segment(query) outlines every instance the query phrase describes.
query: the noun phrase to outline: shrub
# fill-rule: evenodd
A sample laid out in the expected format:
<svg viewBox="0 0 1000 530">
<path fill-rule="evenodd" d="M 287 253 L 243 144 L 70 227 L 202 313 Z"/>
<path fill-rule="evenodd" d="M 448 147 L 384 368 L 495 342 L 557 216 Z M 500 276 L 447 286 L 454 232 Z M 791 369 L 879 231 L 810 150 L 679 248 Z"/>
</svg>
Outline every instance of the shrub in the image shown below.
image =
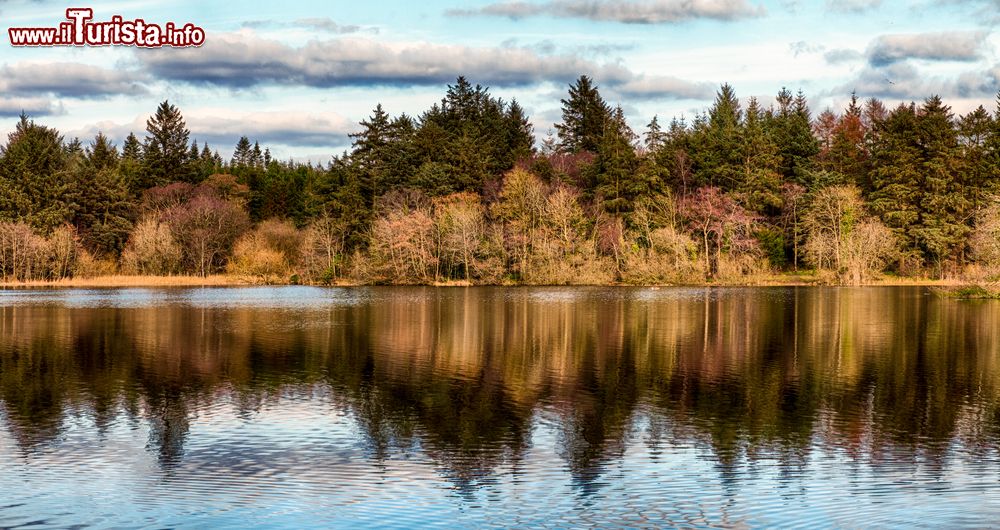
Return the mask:
<svg viewBox="0 0 1000 530">
<path fill-rule="evenodd" d="M 246 212 L 238 205 L 220 198 L 212 192 L 205 191 L 198 194 L 191 199 L 168 210 L 163 214 L 163 218 L 182 251 L 182 266 L 189 271 L 205 276 L 217 270 L 224 265 L 234 243 L 247 228 L 249 224 L 249 218 Z"/>
<path fill-rule="evenodd" d="M 139 222 L 133 230 L 127 242 L 121 258 L 122 270 L 129 274 L 168 275 L 178 272 L 182 257 L 182 250 L 174 238 L 168 226 L 153 217 L 147 217 Z"/>
<path fill-rule="evenodd" d="M 241 237 L 236 243 L 233 249 L 233 255 L 227 267 L 228 271 L 235 274 L 257 277 L 267 282 L 276 281 L 289 275 L 299 264 L 302 251 L 303 234 L 288 221 L 271 219 L 263 222 L 254 230 Z"/>
</svg>

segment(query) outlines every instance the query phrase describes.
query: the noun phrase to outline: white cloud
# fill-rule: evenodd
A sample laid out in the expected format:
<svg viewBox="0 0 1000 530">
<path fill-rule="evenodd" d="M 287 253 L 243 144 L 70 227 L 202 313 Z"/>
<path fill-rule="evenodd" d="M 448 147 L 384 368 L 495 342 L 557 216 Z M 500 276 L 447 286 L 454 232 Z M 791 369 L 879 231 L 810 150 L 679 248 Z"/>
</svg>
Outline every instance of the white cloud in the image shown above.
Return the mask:
<svg viewBox="0 0 1000 530">
<path fill-rule="evenodd" d="M 65 113 L 63 105 L 45 97 L 0 97 L 0 117 L 14 117 L 19 116 L 22 112 L 31 117 L 58 115 Z"/>
<path fill-rule="evenodd" d="M 146 75 L 140 72 L 116 70 L 86 64 L 63 62 L 21 62 L 11 65 L 4 65 L 0 70 L 0 90 L 5 92 L 26 95 L 36 95 L 40 93 L 49 93 L 62 97 L 83 98 L 99 98 L 122 94 L 145 94 L 147 90 L 143 82 L 147 80 Z"/>
<path fill-rule="evenodd" d="M 355 131 L 357 124 L 339 114 L 331 112 L 310 112 L 298 110 L 274 110 L 255 112 L 241 112 L 220 108 L 192 108 L 183 110 L 191 141 L 207 142 L 221 153 L 229 153 L 240 137 L 245 135 L 253 141 L 259 141 L 262 146 L 275 145 L 302 147 L 333 146 L 345 146 L 349 143 L 348 134 Z M 146 115 L 141 115 L 128 122 L 101 121 L 68 131 L 66 137 L 92 138 L 100 131 L 119 144 L 130 133 L 134 133 L 141 138 L 145 136 Z"/>
<path fill-rule="evenodd" d="M 631 78 L 631 73 L 623 66 L 613 63 L 598 64 L 573 55 L 543 55 L 532 49 L 517 47 L 490 48 L 435 44 L 423 42 L 391 43 L 365 38 L 341 38 L 329 40 L 314 40 L 299 48 L 259 37 L 250 32 L 216 35 L 202 48 L 178 50 L 142 50 L 138 57 L 151 73 L 165 79 L 238 88 L 244 88 L 263 84 L 300 85 L 316 87 L 397 85 L 404 86 L 448 83 L 461 74 L 482 83 L 500 86 L 537 84 L 546 81 L 567 81 L 587 72 L 603 82 L 620 82 Z"/>
<path fill-rule="evenodd" d="M 573 18 L 597 21 L 609 21 L 633 24 L 657 24 L 676 23 L 698 19 L 708 19 L 728 21 L 763 16 L 766 10 L 761 6 L 753 6 L 745 0 L 646 0 L 624 1 L 600 0 L 552 0 L 544 2 L 515 1 L 493 3 L 478 9 L 452 9 L 446 13 L 451 16 L 497 16 L 515 19 L 544 15 L 560 18 Z"/>
<path fill-rule="evenodd" d="M 859 14 L 876 9 L 882 5 L 883 0 L 826 0 L 826 6 L 827 10 L 837 13 L 848 13 Z"/>
<path fill-rule="evenodd" d="M 974 61 L 979 59 L 988 34 L 982 31 L 968 32 L 949 32 L 884 35 L 879 37 L 870 44 L 867 53 L 869 62 L 874 65 L 884 65 L 908 59 L 920 59 L 936 61 Z"/>
</svg>

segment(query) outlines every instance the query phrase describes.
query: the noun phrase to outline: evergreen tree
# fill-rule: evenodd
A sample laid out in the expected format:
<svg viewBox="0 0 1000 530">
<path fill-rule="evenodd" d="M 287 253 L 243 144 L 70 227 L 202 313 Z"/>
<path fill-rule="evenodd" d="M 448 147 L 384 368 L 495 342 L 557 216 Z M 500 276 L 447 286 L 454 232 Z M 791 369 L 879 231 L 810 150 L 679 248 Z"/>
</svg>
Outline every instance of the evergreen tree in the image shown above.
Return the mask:
<svg viewBox="0 0 1000 530">
<path fill-rule="evenodd" d="M 86 153 L 89 164 L 96 170 L 99 171 L 106 169 L 116 169 L 119 157 L 117 149 L 103 133 L 99 132 Z"/>
<path fill-rule="evenodd" d="M 135 134 L 130 132 L 123 145 L 122 153 L 122 157 L 128 159 L 138 162 L 142 162 L 142 146 Z"/>
<path fill-rule="evenodd" d="M 191 181 L 192 177 L 188 161 L 188 146 L 189 132 L 179 110 L 165 100 L 159 106 L 155 114 L 147 120 L 147 133 L 144 155 L 144 162 L 148 181 L 144 183 L 146 187 L 178 181 Z"/>
<path fill-rule="evenodd" d="M 574 84 L 570 86 L 568 98 L 561 100 L 562 106 L 562 122 L 555 125 L 560 141 L 560 148 L 565 151 L 573 153 L 582 151 L 597 152 L 605 131 L 605 126 L 611 114 L 611 109 L 601 96 L 597 87 L 590 78 L 584 75 L 579 78 Z"/>
<path fill-rule="evenodd" d="M 77 203 L 72 220 L 82 243 L 91 251 L 99 255 L 115 256 L 122 250 L 132 228 L 134 212 L 131 190 L 122 173 L 109 166 L 100 167 L 91 163 L 74 165 L 71 170 L 71 177 L 77 190 Z"/>
<path fill-rule="evenodd" d="M 694 143 L 703 136 L 696 137 L 688 127 L 683 119 L 673 118 L 665 135 L 664 144 L 652 154 L 655 158 L 656 166 L 663 169 L 663 183 L 668 185 L 681 195 L 686 195 L 697 184 L 694 180 L 692 153 Z"/>
<path fill-rule="evenodd" d="M 504 123 L 504 143 L 499 148 L 498 156 L 502 158 L 499 169 L 503 171 L 513 167 L 517 161 L 531 156 L 533 152 L 535 139 L 529 117 L 524 110 L 516 100 L 512 100 L 507 107 Z"/>
<path fill-rule="evenodd" d="M 923 183 L 919 206 L 921 214 L 915 233 L 926 258 L 942 273 L 940 268 L 944 262 L 957 259 L 960 264 L 964 259 L 964 244 L 970 228 L 964 223 L 968 217 L 970 205 L 967 195 L 971 190 L 966 188 L 964 180 L 965 175 L 957 133 L 950 107 L 944 104 L 938 95 L 926 100 L 917 116 L 917 145 L 921 153 Z"/>
<path fill-rule="evenodd" d="M 658 117 L 655 115 L 647 126 L 647 129 L 644 135 L 644 144 L 645 150 L 649 153 L 654 153 L 663 147 L 667 139 L 667 134 L 663 131 L 658 122 Z"/>
<path fill-rule="evenodd" d="M 735 190 L 744 179 L 743 162 L 741 154 L 743 150 L 742 127 L 742 108 L 731 85 L 724 84 L 717 93 L 716 98 L 707 115 L 695 122 L 695 138 L 691 145 L 697 179 L 702 185 L 718 186 L 727 191 Z"/>
<path fill-rule="evenodd" d="M 988 170 L 987 176 L 982 184 L 987 193 L 1000 193 L 1000 92 L 997 96 L 996 106 L 989 134 L 984 143 L 984 155 L 986 159 L 983 163 Z"/>
<path fill-rule="evenodd" d="M 255 141 L 253 149 L 251 153 L 251 166 L 258 169 L 262 168 L 264 165 L 264 161 L 263 154 L 260 148 L 259 142 Z"/>
<path fill-rule="evenodd" d="M 891 112 L 883 122 L 879 141 L 873 148 L 874 169 L 871 175 L 873 187 L 870 197 L 871 208 L 897 236 L 904 251 L 912 255 L 920 253 L 916 231 L 921 218 L 920 205 L 922 201 L 922 165 L 921 154 L 915 141 L 918 133 L 915 107 L 911 105 L 901 105 Z"/>
<path fill-rule="evenodd" d="M 741 156 L 741 175 L 734 191 L 744 207 L 750 211 L 775 213 L 780 207 L 781 167 L 782 160 L 778 146 L 765 128 L 765 116 L 756 99 L 751 97 L 745 116 L 739 152 Z"/>
<path fill-rule="evenodd" d="M 71 160 L 83 158 L 81 154 L 73 154 L 65 147 L 57 130 L 37 124 L 23 114 L 3 149 L 0 184 L 0 215 L 4 220 L 23 221 L 44 233 L 72 220 L 74 214 L 77 209 L 78 189 L 70 175 L 69 164 Z"/>
<path fill-rule="evenodd" d="M 958 130 L 961 153 L 960 157 L 964 162 L 965 172 L 965 181 L 969 191 L 970 208 L 974 211 L 984 207 L 988 196 L 996 192 L 997 174 L 998 169 L 994 164 L 989 152 L 990 144 L 994 136 L 993 132 L 996 126 L 993 117 L 981 104 L 977 109 L 961 117 L 958 124 Z"/>
<path fill-rule="evenodd" d="M 387 190 L 390 177 L 386 168 L 387 148 L 391 140 L 391 118 L 384 110 L 381 104 L 378 104 L 369 118 L 360 122 L 362 131 L 349 135 L 353 139 L 351 157 L 360 174 L 359 179 L 362 193 L 369 207 L 373 208 L 378 197 Z"/>
<path fill-rule="evenodd" d="M 632 144 L 633 133 L 626 123 L 619 106 L 607 122 L 606 129 L 598 146 L 597 156 L 589 169 L 594 185 L 594 194 L 601 198 L 605 211 L 617 215 L 631 210 L 631 203 L 636 197 L 650 193 L 648 183 L 643 181 L 644 175 L 638 171 L 639 162 Z"/>
<path fill-rule="evenodd" d="M 234 149 L 234 153 L 229 166 L 234 170 L 243 170 L 252 167 L 252 163 L 253 151 L 249 140 L 247 136 L 241 136 Z"/>
<path fill-rule="evenodd" d="M 145 173 L 143 159 L 142 145 L 134 133 L 130 133 L 126 138 L 122 146 L 122 151 L 118 166 L 118 170 L 124 183 L 130 192 L 131 197 L 137 197 L 145 188 L 142 187 L 142 183 L 147 180 L 143 177 Z"/>
<path fill-rule="evenodd" d="M 819 143 L 813 133 L 807 100 L 801 91 L 793 98 L 791 92 L 784 88 L 777 95 L 778 111 L 770 117 L 768 125 L 774 140 L 780 151 L 781 163 L 780 172 L 784 180 L 804 184 L 812 164 L 811 160 L 819 151 Z"/>
</svg>

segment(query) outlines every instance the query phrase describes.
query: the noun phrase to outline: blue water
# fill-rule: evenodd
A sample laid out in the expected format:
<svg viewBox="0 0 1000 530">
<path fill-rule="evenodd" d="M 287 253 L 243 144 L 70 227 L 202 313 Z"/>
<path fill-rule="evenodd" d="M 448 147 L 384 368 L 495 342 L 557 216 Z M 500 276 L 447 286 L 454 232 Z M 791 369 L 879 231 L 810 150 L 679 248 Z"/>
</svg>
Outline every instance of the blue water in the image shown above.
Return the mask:
<svg viewBox="0 0 1000 530">
<path fill-rule="evenodd" d="M 921 288 L 840 289 L 810 288 L 708 289 L 547 288 L 279 288 L 0 290 L 0 527 L 548 527 L 984 527 L 1000 519 L 1000 303 L 941 299 Z"/>
</svg>

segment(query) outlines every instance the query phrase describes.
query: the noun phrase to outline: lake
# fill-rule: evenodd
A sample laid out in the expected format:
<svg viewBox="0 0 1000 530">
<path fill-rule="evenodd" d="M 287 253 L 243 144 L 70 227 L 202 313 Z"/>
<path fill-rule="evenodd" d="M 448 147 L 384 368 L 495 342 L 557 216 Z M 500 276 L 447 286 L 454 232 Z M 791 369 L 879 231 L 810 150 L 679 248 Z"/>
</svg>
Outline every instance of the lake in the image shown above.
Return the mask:
<svg viewBox="0 0 1000 530">
<path fill-rule="evenodd" d="M 937 297 L 926 288 L 361 288 L 251 287 L 244 288 L 0 290 L 0 527 L 81 527 L 654 527 L 665 526 L 720 527 L 979 527 L 1000 522 L 1000 301 L 964 301 Z"/>
</svg>

